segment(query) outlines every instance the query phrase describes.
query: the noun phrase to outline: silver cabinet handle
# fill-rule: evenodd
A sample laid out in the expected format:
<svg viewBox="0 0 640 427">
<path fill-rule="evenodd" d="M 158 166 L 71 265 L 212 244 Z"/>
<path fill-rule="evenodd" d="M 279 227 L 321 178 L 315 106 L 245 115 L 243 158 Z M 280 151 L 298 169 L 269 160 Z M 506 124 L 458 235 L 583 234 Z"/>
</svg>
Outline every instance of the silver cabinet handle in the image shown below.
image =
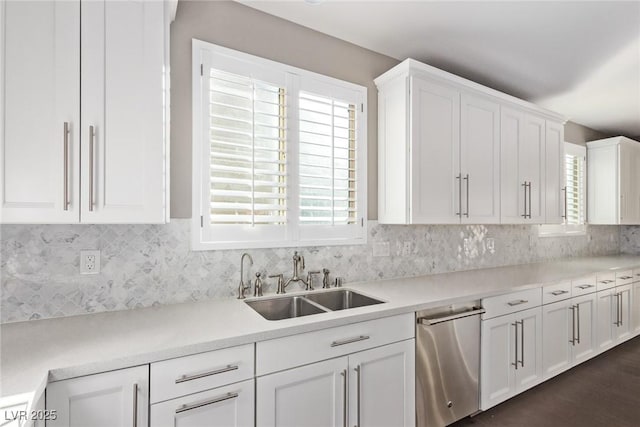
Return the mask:
<svg viewBox="0 0 640 427">
<path fill-rule="evenodd" d="M 620 294 L 618 293 L 617 293 L 613 295 L 616 299 L 616 322 L 613 324 L 619 327 L 620 325 L 620 320 L 619 322 L 620 316 L 620 297 L 619 299 Z"/>
<path fill-rule="evenodd" d="M 225 367 L 214 370 L 192 375 L 184 375 L 180 377 L 175 380 L 175 384 L 177 384 L 206 377 L 228 372 L 240 369 L 238 365 L 228 365 Z"/>
<path fill-rule="evenodd" d="M 555 296 L 563 295 L 564 294 L 569 293 L 569 291 L 563 290 L 559 290 L 551 292 L 552 295 Z"/>
<path fill-rule="evenodd" d="M 68 122 L 64 122 L 63 127 L 63 143 L 64 145 L 63 150 L 64 154 L 63 167 L 64 174 L 63 181 L 64 188 L 63 209 L 68 212 L 69 203 L 68 170 L 69 143 L 69 135 L 70 131 Z"/>
<path fill-rule="evenodd" d="M 608 284 L 614 282 L 614 280 L 603 280 L 598 283 Z"/>
<path fill-rule="evenodd" d="M 359 427 L 361 424 L 361 403 L 360 405 L 361 399 L 361 366 L 359 365 L 354 368 L 356 375 L 357 381 L 356 388 L 356 405 L 357 403 L 356 409 L 357 423 L 355 427 Z"/>
<path fill-rule="evenodd" d="M 335 347 L 348 344 L 357 342 L 370 339 L 370 336 L 364 335 L 360 336 L 343 340 L 335 341 L 331 343 L 331 347 Z"/>
<path fill-rule="evenodd" d="M 133 427 L 137 427 L 137 417 L 138 397 L 138 384 L 134 382 L 133 387 L 133 418 L 132 423 Z"/>
<path fill-rule="evenodd" d="M 466 174 L 464 180 L 466 180 L 466 208 L 465 217 L 469 218 L 469 213 L 470 209 L 469 204 L 469 193 L 470 189 L 469 188 L 470 182 L 470 178 L 469 174 Z"/>
<path fill-rule="evenodd" d="M 522 185 L 522 186 L 524 189 L 524 195 L 523 199 L 524 203 L 524 214 L 522 215 L 521 216 L 526 219 L 527 217 L 527 182 L 525 181 Z"/>
<path fill-rule="evenodd" d="M 625 280 L 631 279 L 634 277 L 632 276 L 623 276 L 621 277 L 620 278 L 620 279 Z"/>
<path fill-rule="evenodd" d="M 458 212 L 456 212 L 456 216 L 462 217 L 462 174 L 458 174 L 456 177 L 457 181 L 458 179 L 459 195 L 458 199 L 459 203 L 458 208 Z"/>
<path fill-rule="evenodd" d="M 618 311 L 619 313 L 619 326 L 623 326 L 623 302 L 622 297 L 623 297 L 622 293 L 617 294 L 620 296 L 618 297 L 619 303 L 619 307 L 620 307 Z"/>
<path fill-rule="evenodd" d="M 582 285 L 578 285 L 577 287 L 582 290 L 588 289 L 594 287 L 595 287 L 595 285 L 589 284 L 584 284 Z"/>
<path fill-rule="evenodd" d="M 482 308 L 479 308 L 447 316 L 435 318 L 420 318 L 417 320 L 419 324 L 429 326 L 444 322 L 450 321 L 462 318 L 471 316 L 485 314 L 486 310 Z"/>
<path fill-rule="evenodd" d="M 562 218 L 566 220 L 567 218 L 567 187 L 565 186 L 560 190 L 564 192 L 564 196 L 563 198 L 564 202 L 564 206 Z"/>
<path fill-rule="evenodd" d="M 576 342 L 576 326 L 575 311 L 575 307 L 577 306 L 572 305 L 569 309 L 572 313 L 572 339 L 568 341 L 574 346 L 575 346 Z"/>
<path fill-rule="evenodd" d="M 205 406 L 221 402 L 228 400 L 238 398 L 239 394 L 235 392 L 231 392 L 224 395 L 208 400 L 192 404 L 184 404 L 174 411 L 177 414 L 187 411 L 199 408 Z"/>
<path fill-rule="evenodd" d="M 89 198 L 89 212 L 93 211 L 94 203 L 94 144 L 95 130 L 94 126 L 90 126 L 89 129 Z"/>
<path fill-rule="evenodd" d="M 521 332 L 520 339 L 521 351 L 520 358 L 521 356 L 520 363 L 521 367 L 524 367 L 524 319 L 520 321 L 519 322 L 521 326 Z"/>
<path fill-rule="evenodd" d="M 521 300 L 507 302 L 508 305 L 514 307 L 512 306 L 517 306 L 523 304 L 525 304 L 529 302 L 530 301 L 526 300 L 521 299 Z"/>
<path fill-rule="evenodd" d="M 347 427 L 347 371 L 346 369 L 341 372 L 341 376 L 343 377 L 343 427 Z"/>
<path fill-rule="evenodd" d="M 518 370 L 518 330 L 517 326 L 518 322 L 517 321 L 515 322 L 510 325 L 514 326 L 515 332 L 515 338 L 514 342 L 515 354 L 514 363 L 511 363 L 512 366 L 515 366 L 515 369 Z"/>
<path fill-rule="evenodd" d="M 530 181 L 528 184 L 528 189 L 529 189 L 528 193 L 529 201 L 529 209 L 528 218 L 531 219 L 532 217 L 532 213 L 531 215 L 532 209 L 531 195 L 532 193 L 532 184 Z"/>
<path fill-rule="evenodd" d="M 577 328 L 577 336 L 576 338 L 577 344 L 580 344 L 580 337 L 581 333 L 580 322 L 580 305 L 578 304 L 576 304 L 576 308 Z"/>
</svg>

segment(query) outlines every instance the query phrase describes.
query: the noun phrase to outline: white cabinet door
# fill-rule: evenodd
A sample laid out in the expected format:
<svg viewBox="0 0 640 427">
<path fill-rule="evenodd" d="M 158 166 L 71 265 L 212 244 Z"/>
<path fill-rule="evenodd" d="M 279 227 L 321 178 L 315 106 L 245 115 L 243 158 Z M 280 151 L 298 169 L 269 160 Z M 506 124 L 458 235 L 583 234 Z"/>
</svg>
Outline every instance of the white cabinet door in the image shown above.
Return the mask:
<svg viewBox="0 0 640 427">
<path fill-rule="evenodd" d="M 597 310 L 596 306 L 597 302 L 596 294 L 592 293 L 581 297 L 576 297 L 571 300 L 575 308 L 575 341 L 572 348 L 572 353 L 573 363 L 577 364 L 589 359 L 597 354 L 596 336 L 597 320 Z M 542 348 L 546 351 L 546 347 Z"/>
<path fill-rule="evenodd" d="M 519 366 L 515 375 L 515 383 L 516 392 L 521 392 L 534 386 L 541 382 L 543 378 L 542 359 L 542 309 L 540 307 L 516 313 L 517 321 L 519 321 L 519 334 L 517 343 L 518 351 Z"/>
<path fill-rule="evenodd" d="M 265 427 L 275 426 L 304 427 L 308 426 L 323 427 L 336 427 L 343 426 L 347 416 L 347 385 L 348 357 L 341 357 L 260 377 L 256 381 L 256 422 L 258 426 Z"/>
<path fill-rule="evenodd" d="M 616 341 L 619 342 L 625 341 L 632 337 L 632 306 L 631 304 L 632 300 L 631 295 L 632 285 L 625 285 L 627 286 L 616 287 L 615 292 L 614 299 L 616 306 L 614 310 L 616 318 L 614 321 L 616 323 L 614 331 Z"/>
<path fill-rule="evenodd" d="M 82 75 L 81 79 L 82 133 L 82 222 L 95 223 L 161 223 L 165 221 L 165 131 L 164 101 L 165 35 L 164 2 L 148 0 L 102 1 L 84 2 L 81 13 L 81 57 Z"/>
<path fill-rule="evenodd" d="M 601 352 L 608 349 L 613 345 L 615 338 L 614 331 L 615 325 L 614 325 L 616 314 L 616 304 L 615 289 L 610 289 L 602 291 L 596 293 L 597 300 L 596 304 L 597 310 L 597 330 L 596 334 L 597 340 L 597 351 Z"/>
<path fill-rule="evenodd" d="M 386 427 L 387 426 L 415 426 L 415 340 L 408 340 L 349 355 L 349 425 Z"/>
<path fill-rule="evenodd" d="M 519 155 L 519 161 L 521 169 L 521 180 L 528 184 L 526 199 L 527 208 L 528 222 L 539 224 L 544 222 L 544 190 L 546 186 L 546 180 L 544 179 L 545 127 L 545 119 L 530 115 L 525 115 L 525 120 L 523 128 L 523 142 Z"/>
<path fill-rule="evenodd" d="M 525 198 L 525 186 L 520 171 L 520 153 L 523 142 L 524 132 L 523 128 L 524 122 L 524 113 L 517 110 L 501 107 L 501 205 L 500 209 L 501 213 L 501 223 L 506 224 L 515 224 L 528 222 L 525 218 L 526 213 Z"/>
<path fill-rule="evenodd" d="M 543 306 L 542 310 L 543 328 L 543 370 L 545 378 L 549 378 L 558 374 L 571 367 L 572 360 L 571 347 L 573 344 L 573 336 L 575 332 L 574 304 L 571 300 L 567 300 Z"/>
<path fill-rule="evenodd" d="M 566 185 L 565 178 L 564 139 L 564 126 L 560 123 L 554 122 L 547 120 L 546 125 L 545 152 L 545 168 L 544 175 L 545 179 L 544 198 L 545 211 L 544 220 L 545 224 L 560 224 L 563 222 L 564 208 L 564 194 L 563 189 Z"/>
<path fill-rule="evenodd" d="M 516 333 L 515 315 L 508 315 L 482 321 L 481 360 L 481 409 L 485 410 L 509 398 L 515 394 L 515 372 L 516 356 L 514 347 L 516 343 Z"/>
<path fill-rule="evenodd" d="M 77 223 L 79 219 L 80 79 L 79 47 L 80 1 L 0 1 L 0 136 L 0 223 Z"/>
<path fill-rule="evenodd" d="M 460 166 L 462 186 L 462 222 L 474 224 L 498 223 L 500 219 L 500 108 L 498 104 L 481 97 L 463 94 L 461 100 Z"/>
<path fill-rule="evenodd" d="M 634 192 L 638 185 L 633 180 L 637 166 L 634 164 L 635 158 L 635 147 L 622 142 L 619 146 L 619 164 L 618 171 L 619 175 L 620 209 L 620 224 L 633 224 L 636 222 Z"/>
<path fill-rule="evenodd" d="M 135 425 L 144 426 L 148 425 L 149 389 L 148 365 L 75 378 L 52 383 L 47 386 L 46 395 L 46 402 L 47 410 L 57 410 L 57 419 L 47 421 L 47 427 L 106 427 Z"/>
<path fill-rule="evenodd" d="M 411 224 L 448 224 L 460 222 L 460 187 L 461 183 L 460 170 L 460 94 L 458 90 L 449 87 L 428 82 L 414 77 L 411 81 L 411 185 L 411 203 L 410 212 Z M 393 171 L 397 174 L 401 171 Z"/>
<path fill-rule="evenodd" d="M 151 405 L 150 425 L 156 427 L 250 427 L 254 425 L 254 379 L 242 382 Z"/>
</svg>

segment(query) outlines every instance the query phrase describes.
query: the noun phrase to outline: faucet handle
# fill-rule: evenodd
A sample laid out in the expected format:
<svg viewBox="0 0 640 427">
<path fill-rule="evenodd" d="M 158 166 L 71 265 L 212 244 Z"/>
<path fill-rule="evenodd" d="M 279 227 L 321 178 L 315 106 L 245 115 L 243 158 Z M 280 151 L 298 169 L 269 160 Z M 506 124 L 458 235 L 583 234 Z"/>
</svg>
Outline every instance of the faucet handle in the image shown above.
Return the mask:
<svg viewBox="0 0 640 427">
<path fill-rule="evenodd" d="M 283 274 L 277 274 L 273 275 L 270 275 L 267 277 L 272 278 L 277 278 L 277 294 L 284 294 L 285 292 L 284 287 Z"/>
<path fill-rule="evenodd" d="M 323 289 L 330 288 L 329 277 L 329 273 L 331 272 L 327 269 L 325 267 L 322 271 L 323 275 Z"/>
<path fill-rule="evenodd" d="M 343 277 L 336 277 L 334 287 L 342 287 L 343 283 Z"/>
<path fill-rule="evenodd" d="M 309 271 L 307 275 L 307 279 L 306 283 L 307 283 L 305 290 L 314 290 L 313 283 L 313 275 L 320 274 L 321 274 L 321 271 Z"/>
</svg>

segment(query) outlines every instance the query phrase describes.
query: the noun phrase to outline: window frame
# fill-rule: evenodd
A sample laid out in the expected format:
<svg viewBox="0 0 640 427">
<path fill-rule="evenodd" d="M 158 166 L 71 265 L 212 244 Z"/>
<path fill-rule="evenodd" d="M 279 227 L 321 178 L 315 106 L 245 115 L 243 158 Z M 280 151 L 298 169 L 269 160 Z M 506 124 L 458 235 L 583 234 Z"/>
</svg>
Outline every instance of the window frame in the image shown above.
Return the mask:
<svg viewBox="0 0 640 427">
<path fill-rule="evenodd" d="M 581 224 L 568 224 L 565 222 L 562 224 L 539 225 L 539 237 L 559 237 L 582 236 L 586 235 L 588 223 L 586 213 L 587 199 L 587 157 L 586 146 L 564 142 L 564 155 L 570 154 L 576 157 L 583 157 L 584 175 L 583 186 L 580 193 L 585 213 L 584 222 Z M 563 167 L 564 181 L 565 186 L 567 185 L 566 176 L 567 172 Z M 563 157 L 563 165 L 566 164 L 566 159 Z"/>
<path fill-rule="evenodd" d="M 193 250 L 211 250 L 346 245 L 367 244 L 367 88 L 362 86 L 195 39 L 192 43 L 192 201 L 191 246 Z M 230 227 L 222 226 L 211 227 L 206 221 L 210 195 L 209 189 L 210 179 L 206 170 L 210 154 L 208 145 L 205 141 L 205 116 L 204 81 L 202 73 L 214 63 L 213 68 L 266 81 L 272 83 L 283 82 L 286 94 L 286 132 L 287 220 L 284 226 L 267 226 L 270 230 L 263 232 L 247 225 L 234 224 Z M 356 195 L 356 223 L 348 225 L 299 225 L 299 159 L 298 98 L 300 91 L 316 93 L 321 96 L 333 97 L 337 94 L 347 98 L 342 100 L 356 104 Z M 213 228 L 223 229 L 223 240 L 212 240 Z M 253 234 L 254 240 L 237 240 L 237 236 Z M 331 93 L 314 92 L 314 88 L 329 89 Z"/>
</svg>

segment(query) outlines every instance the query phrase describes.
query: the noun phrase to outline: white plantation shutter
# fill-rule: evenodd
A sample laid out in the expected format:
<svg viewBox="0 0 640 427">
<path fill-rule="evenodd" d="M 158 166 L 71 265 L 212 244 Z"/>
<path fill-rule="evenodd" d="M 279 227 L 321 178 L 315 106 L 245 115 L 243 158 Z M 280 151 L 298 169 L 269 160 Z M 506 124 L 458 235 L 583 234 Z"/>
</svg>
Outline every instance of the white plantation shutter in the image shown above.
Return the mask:
<svg viewBox="0 0 640 427">
<path fill-rule="evenodd" d="M 566 189 L 566 216 L 565 223 L 572 225 L 585 224 L 585 160 L 584 155 L 574 153 L 565 153 Z"/>
<path fill-rule="evenodd" d="M 299 162 L 300 218 L 301 225 L 308 224 L 355 224 L 357 220 L 356 163 L 356 105 L 346 102 L 302 91 L 299 96 Z"/>
<path fill-rule="evenodd" d="M 366 88 L 196 40 L 193 45 L 193 193 L 192 249 L 233 249 L 351 244 L 366 243 Z"/>
<path fill-rule="evenodd" d="M 273 85 L 248 78 L 210 69 L 209 81 L 210 190 L 210 224 L 284 224 L 286 220 L 285 119 L 285 108 L 284 89 Z"/>
</svg>

